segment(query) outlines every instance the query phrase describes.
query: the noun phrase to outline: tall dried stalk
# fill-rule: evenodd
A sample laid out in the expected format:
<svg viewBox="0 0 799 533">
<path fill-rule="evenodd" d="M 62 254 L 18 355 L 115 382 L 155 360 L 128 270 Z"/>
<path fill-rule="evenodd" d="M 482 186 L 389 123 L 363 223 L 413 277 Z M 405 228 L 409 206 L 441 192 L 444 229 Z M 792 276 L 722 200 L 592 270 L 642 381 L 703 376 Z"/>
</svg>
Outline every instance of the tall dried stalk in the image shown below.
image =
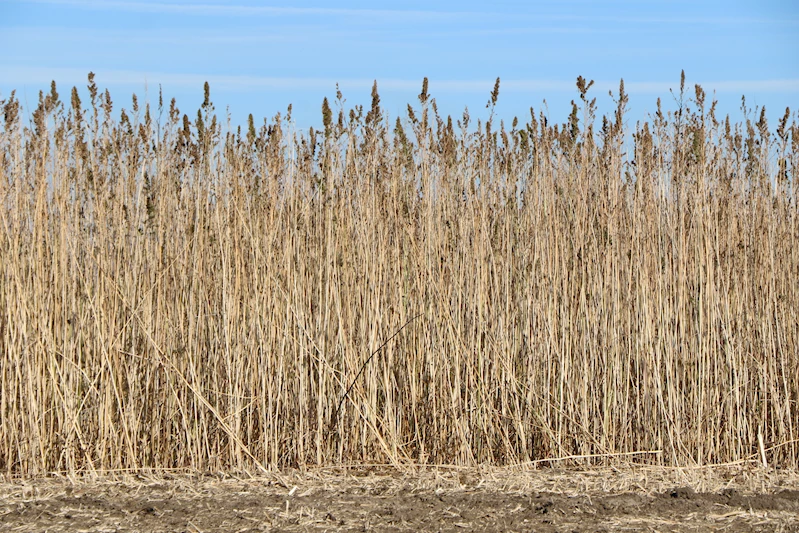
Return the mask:
<svg viewBox="0 0 799 533">
<path fill-rule="evenodd" d="M 578 78 L 579 99 L 566 123 L 556 124 L 532 109 L 527 125 L 495 123 L 499 81 L 491 95 L 488 121 L 442 118 L 424 83 L 418 105 L 391 125 L 374 86 L 372 107 L 345 110 L 342 96 L 323 105 L 323 130 L 297 134 L 281 114 L 257 128 L 251 116 L 246 131 L 223 132 L 205 86 L 205 102 L 193 120 L 159 98 L 157 113 L 135 101 L 115 119 L 110 94 L 99 92 L 90 74 L 88 109 L 74 89 L 69 105 L 61 101 L 54 83 L 24 127 L 15 95 L 2 102 L 4 119 L 0 137 L 0 470 L 10 475 L 176 468 L 236 470 L 358 462 L 514 463 L 551 457 L 657 451 L 638 460 L 669 465 L 721 463 L 758 457 L 758 434 L 762 434 L 769 463 L 799 467 L 799 223 L 796 188 L 799 165 L 799 125 L 788 110 L 775 131 L 768 127 L 764 111 L 744 109 L 743 123 L 720 120 L 699 86 L 688 96 L 682 79 L 677 112 L 660 111 L 630 132 L 625 128 L 626 96 L 621 84 L 615 114 L 597 120 L 587 81 Z M 369 355 L 416 314 L 420 315 L 367 362 Z"/>
</svg>

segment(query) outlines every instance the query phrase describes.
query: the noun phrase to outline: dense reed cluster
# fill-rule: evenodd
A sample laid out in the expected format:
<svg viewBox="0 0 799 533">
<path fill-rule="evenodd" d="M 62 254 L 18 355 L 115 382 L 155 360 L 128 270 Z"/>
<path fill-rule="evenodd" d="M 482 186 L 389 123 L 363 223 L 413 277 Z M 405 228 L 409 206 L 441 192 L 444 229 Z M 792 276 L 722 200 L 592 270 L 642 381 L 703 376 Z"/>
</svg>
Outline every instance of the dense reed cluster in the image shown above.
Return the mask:
<svg viewBox="0 0 799 533">
<path fill-rule="evenodd" d="M 675 111 L 659 110 L 644 123 L 628 124 L 623 82 L 614 97 L 616 112 L 600 118 L 587 81 L 579 77 L 573 113 L 561 124 L 536 111 L 510 127 L 494 118 L 500 80 L 490 96 L 486 120 L 442 118 L 424 83 L 417 102 L 397 121 L 387 119 L 375 85 L 371 107 L 347 109 L 341 94 L 322 105 L 322 130 L 295 131 L 289 113 L 236 130 L 217 117 L 206 83 L 204 103 L 193 119 L 172 105 L 133 102 L 130 109 L 119 111 L 89 75 L 87 106 L 76 91 L 63 103 L 54 82 L 26 123 L 14 93 L 1 102 L 0 163 L 0 471 L 12 475 L 151 469 L 246 470 L 356 463 L 510 464 L 579 454 L 599 463 L 622 457 L 652 464 L 691 465 L 766 458 L 769 464 L 799 467 L 799 123 L 789 111 L 773 130 L 763 110 L 743 107 L 740 121 L 722 120 L 699 86 L 674 92 Z"/>
</svg>

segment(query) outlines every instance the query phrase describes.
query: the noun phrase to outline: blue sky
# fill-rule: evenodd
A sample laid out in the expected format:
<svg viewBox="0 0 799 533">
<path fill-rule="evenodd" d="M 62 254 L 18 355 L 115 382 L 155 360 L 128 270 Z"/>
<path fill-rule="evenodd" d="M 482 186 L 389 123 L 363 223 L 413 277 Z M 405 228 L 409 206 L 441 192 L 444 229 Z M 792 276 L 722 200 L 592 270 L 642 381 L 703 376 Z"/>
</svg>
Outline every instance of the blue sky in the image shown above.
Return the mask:
<svg viewBox="0 0 799 533">
<path fill-rule="evenodd" d="M 688 84 L 701 83 L 709 95 L 715 90 L 722 111 L 738 118 L 742 93 L 750 105 L 765 105 L 774 121 L 787 107 L 799 108 L 799 2 L 792 0 L 728 1 L 607 1 L 567 0 L 556 2 L 501 0 L 493 2 L 443 1 L 370 2 L 347 0 L 336 2 L 271 2 L 204 0 L 101 1 L 87 0 L 0 0 L 0 100 L 15 89 L 27 110 L 35 106 L 39 90 L 47 90 L 53 78 L 65 100 L 73 84 L 85 89 L 87 72 L 94 70 L 99 87 L 109 88 L 116 106 L 129 108 L 132 92 L 156 104 L 159 83 L 167 100 L 176 96 L 180 110 L 193 117 L 202 101 L 203 81 L 210 81 L 212 99 L 221 114 L 229 107 L 233 124 L 245 124 L 248 112 L 260 123 L 292 103 L 297 127 L 320 126 L 322 97 L 334 97 L 338 81 L 348 105 L 369 105 L 372 81 L 377 79 L 382 101 L 391 118 L 404 115 L 407 103 L 415 103 L 424 76 L 430 77 L 430 90 L 442 113 L 460 116 L 467 105 L 473 118 L 488 116 L 485 106 L 497 75 L 502 79 L 497 115 L 509 121 L 516 114 L 525 122 L 531 105 L 539 110 L 546 99 L 551 120 L 565 121 L 576 93 L 574 82 L 578 74 L 597 81 L 591 92 L 604 112 L 614 106 L 608 93 L 623 77 L 631 98 L 629 119 L 634 122 L 654 110 L 657 97 L 673 109 L 669 88 L 678 89 L 681 68 L 685 69 Z"/>
</svg>

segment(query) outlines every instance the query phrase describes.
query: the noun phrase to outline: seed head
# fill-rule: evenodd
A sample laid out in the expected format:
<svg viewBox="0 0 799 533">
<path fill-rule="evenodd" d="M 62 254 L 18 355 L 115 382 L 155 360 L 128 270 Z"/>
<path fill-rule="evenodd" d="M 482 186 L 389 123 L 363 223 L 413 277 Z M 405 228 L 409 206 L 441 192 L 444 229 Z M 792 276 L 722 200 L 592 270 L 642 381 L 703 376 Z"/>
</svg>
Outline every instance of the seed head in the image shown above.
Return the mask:
<svg viewBox="0 0 799 533">
<path fill-rule="evenodd" d="M 500 78 L 498 77 L 495 82 L 495 84 L 490 96 L 490 100 L 487 104 L 486 108 L 488 108 L 496 105 L 498 98 L 500 83 Z"/>
<path fill-rule="evenodd" d="M 418 97 L 421 103 L 424 104 L 427 102 L 429 96 L 428 91 L 428 78 L 424 77 L 422 86 L 422 90 Z"/>
</svg>

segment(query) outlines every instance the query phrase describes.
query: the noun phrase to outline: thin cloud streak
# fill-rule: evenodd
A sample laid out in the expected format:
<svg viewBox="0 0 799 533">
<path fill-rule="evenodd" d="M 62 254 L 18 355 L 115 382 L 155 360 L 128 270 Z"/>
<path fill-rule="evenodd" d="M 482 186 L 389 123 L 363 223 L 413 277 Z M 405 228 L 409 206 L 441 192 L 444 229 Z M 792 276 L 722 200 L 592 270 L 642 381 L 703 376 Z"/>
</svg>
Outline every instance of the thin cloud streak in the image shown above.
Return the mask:
<svg viewBox="0 0 799 533">
<path fill-rule="evenodd" d="M 122 43 L 129 49 L 131 44 L 160 46 L 164 44 L 177 45 L 188 45 L 214 43 L 219 44 L 232 44 L 274 42 L 278 43 L 293 42 L 308 42 L 308 38 L 300 32 L 313 30 L 316 38 L 331 38 L 351 35 L 346 32 L 325 32 L 312 25 L 290 26 L 284 24 L 253 29 L 248 32 L 229 32 L 214 30 L 202 33 L 181 29 L 175 30 L 153 29 L 144 30 L 132 29 L 93 29 L 89 31 L 77 31 L 73 28 L 54 26 L 21 26 L 10 29 L 4 33 L 3 39 L 9 42 L 44 43 L 65 43 L 69 42 L 84 43 Z"/>
<path fill-rule="evenodd" d="M 771 79 L 769 80 L 746 80 L 694 81 L 689 84 L 691 92 L 695 84 L 700 85 L 706 92 L 727 93 L 736 93 L 740 94 L 756 92 L 777 93 L 799 93 L 799 79 Z M 664 94 L 672 90 L 678 91 L 678 86 L 672 82 L 625 82 L 625 90 L 632 94 Z M 608 90 L 618 91 L 618 83 L 608 86 Z M 603 87 L 609 84 L 603 83 L 598 86 Z"/>
<path fill-rule="evenodd" d="M 294 7 L 254 6 L 215 4 L 180 4 L 161 2 L 143 2 L 110 0 L 106 1 L 78 0 L 22 0 L 29 3 L 50 4 L 97 10 L 109 10 L 151 13 L 166 13 L 217 16 L 245 16 L 262 15 L 285 16 L 328 16 L 332 15 L 347 16 L 390 17 L 421 17 L 450 18 L 454 16 L 487 16 L 492 14 L 480 12 L 404 10 L 374 9 Z"/>
<path fill-rule="evenodd" d="M 520 13 L 460 11 L 414 10 L 346 8 L 298 7 L 254 6 L 230 4 L 181 3 L 111 0 L 17 0 L 21 2 L 67 6 L 95 10 L 215 16 L 248 16 L 261 15 L 284 16 L 349 16 L 391 18 L 396 17 L 426 18 L 477 17 L 497 17 L 530 18 L 534 20 L 599 22 L 614 23 L 710 25 L 776 24 L 781 25 L 799 25 L 799 19 L 786 19 L 731 17 L 612 16 L 555 15 L 543 13 Z"/>
<path fill-rule="evenodd" d="M 718 25 L 716 26 L 727 25 L 766 24 L 777 24 L 794 25 L 799 24 L 799 19 L 781 19 L 759 18 L 733 17 L 721 17 L 717 18 L 703 17 L 647 17 L 625 16 L 599 16 L 595 17 L 575 16 L 557 17 L 566 20 L 571 20 L 589 22 L 629 23 L 650 24 L 681 24 Z"/>
<path fill-rule="evenodd" d="M 207 81 L 214 89 L 243 92 L 267 89 L 298 90 L 333 90 L 337 85 L 343 89 L 368 90 L 375 80 L 371 78 L 272 77 L 241 75 L 189 74 L 97 69 L 96 76 L 97 85 L 131 85 L 200 87 Z M 0 76 L 6 85 L 36 84 L 45 85 L 55 78 L 57 84 L 85 85 L 89 70 L 75 68 L 54 68 L 7 66 L 0 65 Z M 773 79 L 769 80 L 727 80 L 698 82 L 707 92 L 728 93 L 772 92 L 787 93 L 799 93 L 799 79 Z M 576 91 L 574 81 L 537 79 L 533 80 L 505 80 L 500 83 L 501 91 L 514 92 Z M 490 93 L 495 80 L 441 80 L 431 79 L 429 90 L 434 96 L 437 91 L 445 93 Z M 625 81 L 625 90 L 631 94 L 666 94 L 671 90 L 677 90 L 673 82 L 645 82 Z M 396 91 L 419 91 L 422 79 L 377 79 L 379 90 Z M 593 91 L 608 91 L 618 92 L 619 82 L 597 81 Z"/>
<path fill-rule="evenodd" d="M 238 32 L 219 30 L 212 30 L 201 33 L 185 29 L 147 29 L 93 29 L 89 31 L 77 31 L 73 28 L 56 26 L 18 26 L 5 31 L 3 38 L 11 42 L 77 42 L 95 43 L 100 42 L 116 42 L 144 44 L 175 44 L 214 43 L 227 44 L 273 42 L 296 42 L 323 41 L 335 39 L 340 43 L 342 39 L 360 42 L 384 42 L 391 37 L 397 37 L 403 43 L 428 41 L 432 39 L 545 34 L 583 34 L 614 33 L 610 30 L 545 26 L 502 30 L 480 29 L 465 29 L 450 31 L 420 31 L 416 29 L 373 29 L 353 31 L 344 29 L 338 30 L 329 30 L 325 26 L 316 24 L 275 24 L 249 28 Z"/>
</svg>

